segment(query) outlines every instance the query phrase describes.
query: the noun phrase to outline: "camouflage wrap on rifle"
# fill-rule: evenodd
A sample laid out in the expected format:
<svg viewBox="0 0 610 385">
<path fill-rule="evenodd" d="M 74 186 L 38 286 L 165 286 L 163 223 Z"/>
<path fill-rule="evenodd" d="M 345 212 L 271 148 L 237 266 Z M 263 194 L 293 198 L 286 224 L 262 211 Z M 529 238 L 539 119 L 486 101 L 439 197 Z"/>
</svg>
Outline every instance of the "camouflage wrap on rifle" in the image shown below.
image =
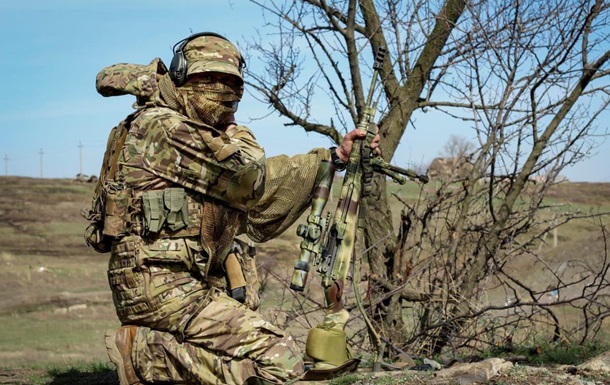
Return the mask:
<svg viewBox="0 0 610 385">
<path fill-rule="evenodd" d="M 154 58 L 148 65 L 144 65 L 125 63 L 118 63 L 105 68 L 98 73 L 96 77 L 96 88 L 99 94 L 106 97 L 125 95 L 132 95 L 136 97 L 136 103 L 133 108 L 143 107 L 149 103 L 155 105 L 159 105 L 161 101 L 159 93 L 158 78 L 168 73 L 167 68 L 160 58 Z"/>
<path fill-rule="evenodd" d="M 330 195 L 336 167 L 329 161 L 322 161 L 319 168 L 312 200 L 311 211 L 307 218 L 307 224 L 302 224 L 297 227 L 297 235 L 303 238 L 300 245 L 300 255 L 295 265 L 291 281 L 290 288 L 296 291 L 304 291 L 309 271 L 311 261 L 317 260 L 322 247 L 326 244 L 325 237 L 329 218 L 323 218 L 322 215 L 327 202 Z"/>
<path fill-rule="evenodd" d="M 372 101 L 378 74 L 385 56 L 385 50 L 379 49 L 373 66 L 374 72 L 371 80 L 371 84 L 362 116 L 356 128 L 367 132 L 365 139 L 355 142 L 351 151 L 340 191 L 339 200 L 331 220 L 321 217 L 326 204 L 332 183 L 332 172 L 320 172 L 318 179 L 310 215 L 307 220 L 307 225 L 300 225 L 297 229 L 297 234 L 303 238 L 300 257 L 295 266 L 291 287 L 295 290 L 303 291 L 311 258 L 322 278 L 322 284 L 327 294 L 327 305 L 338 311 L 342 310 L 341 297 L 344 281 L 347 276 L 356 240 L 356 229 L 362 225 L 360 202 L 362 198 L 370 193 L 372 187 L 370 183 L 374 172 L 379 172 L 391 177 L 402 185 L 407 181 L 403 176 L 426 183 L 428 181 L 427 176 L 418 175 L 414 171 L 391 165 L 374 152 L 371 146 L 378 130 L 374 121 L 376 106 Z M 339 286 L 333 293 L 329 291 L 334 284 Z"/>
</svg>

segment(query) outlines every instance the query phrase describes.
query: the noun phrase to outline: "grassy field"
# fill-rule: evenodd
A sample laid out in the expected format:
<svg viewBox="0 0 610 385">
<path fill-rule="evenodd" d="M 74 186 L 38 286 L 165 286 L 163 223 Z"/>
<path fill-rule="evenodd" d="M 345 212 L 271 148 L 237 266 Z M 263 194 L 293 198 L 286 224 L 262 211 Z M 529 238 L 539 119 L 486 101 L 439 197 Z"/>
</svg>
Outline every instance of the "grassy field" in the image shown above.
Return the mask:
<svg viewBox="0 0 610 385">
<path fill-rule="evenodd" d="M 104 330 L 118 326 L 106 279 L 107 255 L 95 253 L 86 247 L 82 235 L 86 222 L 80 215 L 81 209 L 89 207 L 93 185 L 64 179 L 40 179 L 0 176 L 0 289 L 3 294 L 0 298 L 0 366 L 15 374 L 15 378 L 0 375 L 0 384 L 37 382 L 59 384 L 77 383 L 77 377 L 88 383 L 94 383 L 110 378 L 110 384 L 116 378 L 108 365 L 103 340 Z M 287 280 L 299 252 L 299 239 L 295 233 L 295 225 L 279 238 L 264 245 L 258 245 L 258 261 L 262 277 L 267 276 L 267 289 L 263 297 L 263 314 L 277 322 L 283 322 L 274 305 L 281 302 L 290 304 L 295 300 L 280 282 L 270 276 L 270 271 Z M 553 190 L 549 198 L 555 202 L 576 205 L 584 210 L 610 208 L 610 184 L 565 183 Z M 591 233 L 596 227 L 584 220 L 559 230 L 558 237 L 561 248 L 554 251 L 558 258 L 572 258 L 586 248 Z M 403 200 L 414 201 L 421 192 L 417 185 L 411 183 L 404 186 L 391 185 L 392 192 Z M 398 221 L 401 206 L 397 199 L 392 198 L 394 220 Z M 527 271 L 529 265 L 513 267 Z M 49 367 L 54 382 L 49 382 Z M 74 378 L 71 369 L 78 367 Z"/>
<path fill-rule="evenodd" d="M 106 257 L 88 250 L 82 237 L 85 222 L 80 215 L 80 209 L 88 205 L 93 186 L 66 180 L 47 180 L 8 177 L 0 179 L 0 263 L 3 267 L 0 271 L 0 289 L 3 293 L 0 302 L 0 321 L 3 326 L 0 335 L 0 365 L 11 367 L 17 366 L 42 367 L 80 362 L 106 362 L 105 351 L 102 341 L 104 329 L 118 325 L 111 303 L 111 298 L 104 272 L 107 264 Z"/>
</svg>

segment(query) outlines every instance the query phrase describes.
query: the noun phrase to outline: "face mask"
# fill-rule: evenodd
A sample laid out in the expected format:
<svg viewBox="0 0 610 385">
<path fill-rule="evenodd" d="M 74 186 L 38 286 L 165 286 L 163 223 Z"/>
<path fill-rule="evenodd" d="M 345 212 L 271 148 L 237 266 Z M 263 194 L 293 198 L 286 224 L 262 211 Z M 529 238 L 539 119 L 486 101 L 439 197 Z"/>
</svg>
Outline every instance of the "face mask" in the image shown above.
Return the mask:
<svg viewBox="0 0 610 385">
<path fill-rule="evenodd" d="M 161 99 L 170 107 L 175 110 L 184 114 L 193 120 L 201 122 L 214 127 L 223 129 L 230 117 L 236 112 L 239 101 L 243 94 L 243 85 L 235 84 L 229 81 L 222 81 L 222 77 L 217 76 L 200 79 L 190 79 L 186 84 L 181 87 L 176 87 L 174 83 L 169 76 L 163 76 L 159 81 L 159 88 Z"/>
<path fill-rule="evenodd" d="M 216 80 L 206 79 L 203 80 L 189 81 L 177 90 L 181 94 L 187 114 L 192 119 L 201 121 L 211 126 L 218 127 L 222 126 L 227 123 L 228 118 L 236 112 L 239 101 L 243 94 L 243 86 L 230 85 Z"/>
</svg>

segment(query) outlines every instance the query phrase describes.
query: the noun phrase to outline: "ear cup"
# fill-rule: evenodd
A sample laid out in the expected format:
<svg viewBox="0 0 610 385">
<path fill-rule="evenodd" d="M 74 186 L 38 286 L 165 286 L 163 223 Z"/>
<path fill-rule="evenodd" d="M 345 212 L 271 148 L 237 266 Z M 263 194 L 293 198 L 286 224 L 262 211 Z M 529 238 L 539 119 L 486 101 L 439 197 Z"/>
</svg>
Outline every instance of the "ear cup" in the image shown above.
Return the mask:
<svg viewBox="0 0 610 385">
<path fill-rule="evenodd" d="M 179 87 L 185 84 L 187 78 L 187 74 L 188 64 L 181 47 L 175 52 L 172 60 L 170 65 L 169 72 L 170 77 L 178 87 Z"/>
</svg>

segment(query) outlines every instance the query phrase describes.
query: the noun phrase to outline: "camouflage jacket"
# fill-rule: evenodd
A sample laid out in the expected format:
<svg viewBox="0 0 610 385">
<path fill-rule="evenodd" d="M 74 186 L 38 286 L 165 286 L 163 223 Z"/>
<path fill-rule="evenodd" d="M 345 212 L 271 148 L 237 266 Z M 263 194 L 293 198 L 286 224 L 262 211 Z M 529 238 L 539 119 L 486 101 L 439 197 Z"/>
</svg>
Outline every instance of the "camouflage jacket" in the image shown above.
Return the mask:
<svg viewBox="0 0 610 385">
<path fill-rule="evenodd" d="M 170 187 L 182 187 L 191 195 L 200 195 L 204 204 L 201 232 L 202 244 L 210 256 L 218 256 L 223 260 L 235 235 L 247 233 L 250 238 L 258 242 L 269 240 L 282 232 L 296 220 L 309 205 L 320 160 L 329 158 L 328 149 L 314 149 L 308 154 L 289 157 L 282 155 L 266 159 L 264 151 L 257 142 L 252 132 L 245 127 L 239 126 L 227 132 L 194 121 L 167 106 L 159 95 L 158 78 L 167 76 L 167 69 L 160 59 L 156 58 L 148 65 L 118 64 L 103 69 L 98 75 L 96 81 L 97 90 L 103 97 L 130 94 L 136 96 L 134 107 L 141 110 L 132 122 L 120 154 L 115 179 L 136 191 L 158 190 Z"/>
</svg>

